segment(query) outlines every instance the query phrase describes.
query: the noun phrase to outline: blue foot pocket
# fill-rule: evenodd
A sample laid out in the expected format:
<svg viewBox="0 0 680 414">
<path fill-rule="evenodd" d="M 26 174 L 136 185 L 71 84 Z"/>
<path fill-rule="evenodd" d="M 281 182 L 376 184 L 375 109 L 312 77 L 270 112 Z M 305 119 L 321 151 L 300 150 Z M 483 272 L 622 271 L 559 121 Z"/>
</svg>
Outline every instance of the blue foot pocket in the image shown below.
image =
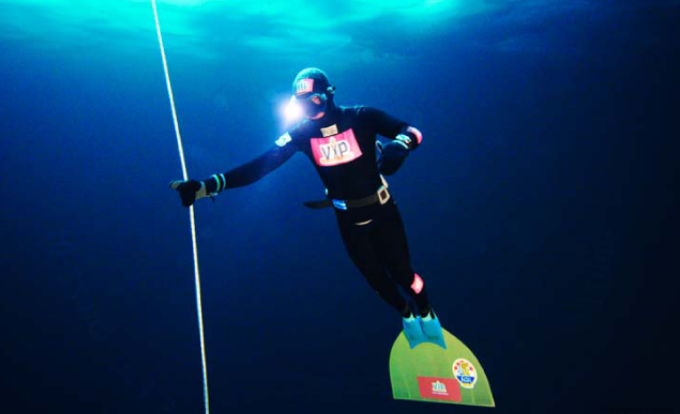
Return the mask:
<svg viewBox="0 0 680 414">
<path fill-rule="evenodd" d="M 445 349 L 447 348 L 443 335 L 441 325 L 436 315 L 432 311 L 427 317 L 420 319 L 423 333 L 425 337 L 425 342 L 429 342 L 437 345 Z"/>
<path fill-rule="evenodd" d="M 424 342 L 428 342 L 428 340 L 423 332 L 419 318 L 412 317 L 410 318 L 402 318 L 403 326 L 403 331 L 411 349 L 415 348 L 415 347 Z"/>
</svg>

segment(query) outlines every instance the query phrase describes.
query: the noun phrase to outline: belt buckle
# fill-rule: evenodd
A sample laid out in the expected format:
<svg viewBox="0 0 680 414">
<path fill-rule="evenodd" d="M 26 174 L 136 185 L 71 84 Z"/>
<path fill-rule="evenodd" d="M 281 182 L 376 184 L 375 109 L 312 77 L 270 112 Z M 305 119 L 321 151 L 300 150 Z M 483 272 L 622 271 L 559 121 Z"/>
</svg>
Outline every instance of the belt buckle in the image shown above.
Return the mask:
<svg viewBox="0 0 680 414">
<path fill-rule="evenodd" d="M 377 194 L 380 204 L 383 205 L 390 199 L 390 195 L 386 187 L 384 186 L 379 189 Z"/>
</svg>

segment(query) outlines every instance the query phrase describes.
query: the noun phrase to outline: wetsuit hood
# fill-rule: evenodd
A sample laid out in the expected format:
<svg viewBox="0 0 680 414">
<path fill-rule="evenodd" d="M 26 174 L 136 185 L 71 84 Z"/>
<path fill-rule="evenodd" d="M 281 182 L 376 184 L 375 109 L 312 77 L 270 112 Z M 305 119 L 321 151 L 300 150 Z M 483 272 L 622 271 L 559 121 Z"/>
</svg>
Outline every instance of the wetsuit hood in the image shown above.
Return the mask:
<svg viewBox="0 0 680 414">
<path fill-rule="evenodd" d="M 308 119 L 313 119 L 321 113 L 327 114 L 333 111 L 335 106 L 333 98 L 335 89 L 331 84 L 325 72 L 317 68 L 306 68 L 298 73 L 293 82 L 292 89 L 294 98 L 299 104 Z M 318 119 L 326 118 L 324 116 Z"/>
</svg>

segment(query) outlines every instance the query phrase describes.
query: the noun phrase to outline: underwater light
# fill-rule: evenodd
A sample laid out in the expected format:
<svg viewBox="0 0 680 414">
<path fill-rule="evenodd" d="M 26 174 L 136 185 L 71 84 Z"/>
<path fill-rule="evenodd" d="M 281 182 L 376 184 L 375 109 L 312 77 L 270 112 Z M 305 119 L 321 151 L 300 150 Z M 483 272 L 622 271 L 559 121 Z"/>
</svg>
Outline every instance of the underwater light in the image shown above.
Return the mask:
<svg viewBox="0 0 680 414">
<path fill-rule="evenodd" d="M 303 117 L 303 112 L 301 108 L 294 95 L 283 108 L 283 113 L 287 123 L 293 122 L 298 120 Z"/>
</svg>

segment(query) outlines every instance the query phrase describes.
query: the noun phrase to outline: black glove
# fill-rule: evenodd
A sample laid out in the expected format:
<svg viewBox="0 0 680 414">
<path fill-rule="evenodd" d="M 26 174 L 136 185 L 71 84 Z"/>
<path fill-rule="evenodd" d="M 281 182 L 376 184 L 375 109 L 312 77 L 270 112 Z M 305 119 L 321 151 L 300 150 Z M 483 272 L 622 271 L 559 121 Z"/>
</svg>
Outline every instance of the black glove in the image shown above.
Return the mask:
<svg viewBox="0 0 680 414">
<path fill-rule="evenodd" d="M 191 206 L 196 200 L 207 196 L 204 182 L 193 180 L 189 180 L 187 181 L 174 181 L 170 183 L 170 188 L 175 189 L 179 192 L 180 197 L 184 206 L 187 207 Z"/>
<path fill-rule="evenodd" d="M 392 141 L 385 145 L 384 145 L 381 153 L 378 159 L 378 168 L 380 173 L 384 175 L 392 175 L 398 170 L 405 160 L 409 152 L 409 150 L 404 142 L 397 141 Z"/>
</svg>

